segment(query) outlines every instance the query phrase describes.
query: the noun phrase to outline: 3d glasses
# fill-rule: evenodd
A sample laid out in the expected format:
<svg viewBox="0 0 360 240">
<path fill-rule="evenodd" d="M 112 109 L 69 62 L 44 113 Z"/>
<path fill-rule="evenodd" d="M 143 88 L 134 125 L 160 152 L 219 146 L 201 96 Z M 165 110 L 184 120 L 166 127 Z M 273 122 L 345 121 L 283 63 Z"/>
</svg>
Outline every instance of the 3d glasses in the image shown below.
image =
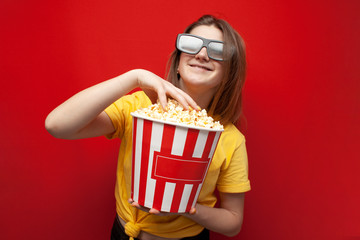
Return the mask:
<svg viewBox="0 0 360 240">
<path fill-rule="evenodd" d="M 208 56 L 209 58 L 220 61 L 223 61 L 223 53 L 224 43 L 221 41 L 207 39 L 202 37 L 190 34 L 186 34 L 185 33 L 181 34 L 178 34 L 176 44 L 176 48 L 180 51 L 188 54 L 192 54 L 194 55 L 200 52 L 203 47 L 206 47 Z"/>
</svg>

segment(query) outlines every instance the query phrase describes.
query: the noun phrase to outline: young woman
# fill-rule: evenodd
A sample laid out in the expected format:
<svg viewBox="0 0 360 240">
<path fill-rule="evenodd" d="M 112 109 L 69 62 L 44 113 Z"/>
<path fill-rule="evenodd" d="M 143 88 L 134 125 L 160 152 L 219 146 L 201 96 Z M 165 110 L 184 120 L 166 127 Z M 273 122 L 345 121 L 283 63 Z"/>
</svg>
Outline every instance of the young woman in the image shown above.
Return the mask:
<svg viewBox="0 0 360 240">
<path fill-rule="evenodd" d="M 115 192 L 117 214 L 112 231 L 112 239 L 123 239 L 136 238 L 144 240 L 151 239 L 209 239 L 209 230 L 233 237 L 240 231 L 243 219 L 244 193 L 250 190 L 246 149 L 244 137 L 234 125 L 239 118 L 241 111 L 241 99 L 246 67 L 244 43 L 238 33 L 225 21 L 206 14 L 186 29 L 184 33 L 177 36 L 176 49 L 173 53 L 169 62 L 168 81 L 148 71 L 140 69 L 133 70 L 84 90 L 70 98 L 51 112 L 45 122 L 46 128 L 53 136 L 66 139 L 76 139 L 100 136 L 104 135 L 109 138 L 121 138 L 121 143 L 117 171 L 117 180 Z M 222 123 L 225 129 L 221 136 L 211 164 L 196 205 L 189 213 L 180 214 L 164 213 L 154 209 L 147 209 L 130 199 L 131 172 L 132 118 L 130 113 L 139 108 L 146 107 L 159 100 L 162 106 L 166 107 L 168 97 L 174 98 L 186 108 L 207 109 L 209 114 Z M 219 191 L 220 201 L 219 207 L 215 208 L 216 199 L 215 188 Z M 138 87 L 143 89 L 130 95 L 125 94 Z"/>
</svg>

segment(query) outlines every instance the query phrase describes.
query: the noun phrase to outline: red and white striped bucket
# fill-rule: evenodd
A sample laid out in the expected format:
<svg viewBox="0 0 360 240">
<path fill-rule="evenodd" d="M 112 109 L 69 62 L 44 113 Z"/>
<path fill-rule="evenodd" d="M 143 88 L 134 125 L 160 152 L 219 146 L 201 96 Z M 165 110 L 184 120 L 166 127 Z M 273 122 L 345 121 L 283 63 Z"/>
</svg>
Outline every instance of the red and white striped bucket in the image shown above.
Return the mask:
<svg viewBox="0 0 360 240">
<path fill-rule="evenodd" d="M 182 124 L 171 123 L 152 119 L 132 113 L 133 119 L 132 179 L 131 192 L 132 199 L 141 205 L 149 208 L 153 208 L 165 212 L 170 212 L 181 213 L 188 212 L 196 203 L 204 180 L 219 139 L 223 130 L 217 130 L 198 127 L 193 127 Z"/>
</svg>

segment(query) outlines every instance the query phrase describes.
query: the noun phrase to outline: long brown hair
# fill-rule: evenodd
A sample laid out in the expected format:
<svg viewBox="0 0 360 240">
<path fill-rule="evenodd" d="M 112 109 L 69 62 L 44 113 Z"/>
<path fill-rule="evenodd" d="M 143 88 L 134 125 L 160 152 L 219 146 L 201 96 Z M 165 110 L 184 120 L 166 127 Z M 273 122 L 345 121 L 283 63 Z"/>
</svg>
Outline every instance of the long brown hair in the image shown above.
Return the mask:
<svg viewBox="0 0 360 240">
<path fill-rule="evenodd" d="M 221 30 L 224 36 L 224 64 L 225 74 L 216 92 L 207 109 L 208 113 L 225 125 L 229 123 L 236 123 L 239 119 L 242 113 L 242 91 L 245 80 L 246 72 L 246 65 L 245 44 L 241 36 L 232 28 L 230 24 L 223 20 L 210 15 L 204 15 L 197 21 L 187 27 L 184 32 L 189 33 L 195 28 L 202 25 L 214 26 Z M 172 53 L 168 63 L 168 72 L 167 79 L 176 86 L 178 86 L 179 78 L 177 71 L 181 53 L 179 50 L 175 49 Z"/>
</svg>

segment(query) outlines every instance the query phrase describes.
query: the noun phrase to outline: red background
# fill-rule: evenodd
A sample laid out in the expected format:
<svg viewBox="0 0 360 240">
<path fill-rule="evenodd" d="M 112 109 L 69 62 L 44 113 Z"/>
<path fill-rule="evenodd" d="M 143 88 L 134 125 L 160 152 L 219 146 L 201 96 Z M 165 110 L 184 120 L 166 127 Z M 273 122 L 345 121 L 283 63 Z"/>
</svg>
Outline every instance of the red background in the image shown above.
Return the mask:
<svg viewBox="0 0 360 240">
<path fill-rule="evenodd" d="M 248 124 L 242 128 L 247 138 L 252 191 L 247 194 L 243 231 L 233 239 L 360 239 L 360 187 L 359 170 L 360 76 L 359 55 L 360 3 L 356 0 L 302 0 L 290 1 L 286 0 L 178 1 L 159 0 L 152 3 L 146 1 L 80 0 L 46 1 L 2 0 L 0 4 L 0 109 L 1 115 L 0 164 L 0 239 L 108 239 L 115 211 L 113 194 L 114 190 L 116 161 L 119 141 L 110 141 L 103 138 L 71 141 L 54 139 L 44 130 L 44 119 L 53 108 L 78 91 L 134 68 L 145 68 L 163 76 L 167 59 L 174 46 L 175 35 L 205 12 L 226 18 L 246 40 L 249 67 L 245 90 L 244 109 Z M 213 233 L 211 239 L 227 239 Z"/>
</svg>

